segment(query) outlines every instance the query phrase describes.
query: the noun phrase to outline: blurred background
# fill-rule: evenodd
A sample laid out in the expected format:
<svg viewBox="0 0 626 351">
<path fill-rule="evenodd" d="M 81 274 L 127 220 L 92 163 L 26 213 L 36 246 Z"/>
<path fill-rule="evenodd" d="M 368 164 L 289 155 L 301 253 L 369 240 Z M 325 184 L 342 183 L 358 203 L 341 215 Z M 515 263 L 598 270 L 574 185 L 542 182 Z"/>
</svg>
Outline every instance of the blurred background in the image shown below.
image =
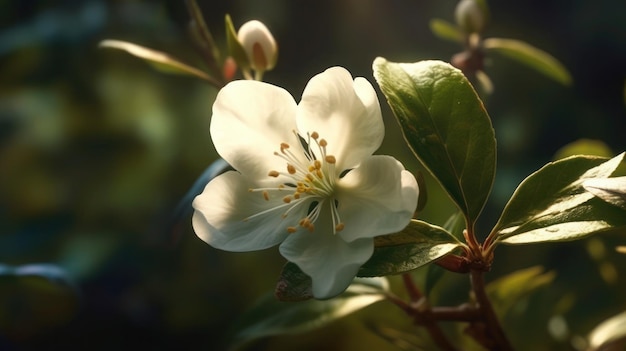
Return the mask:
<svg viewBox="0 0 626 351">
<path fill-rule="evenodd" d="M 147 349 L 226 349 L 233 322 L 263 294 L 272 290 L 284 261 L 275 249 L 254 253 L 227 253 L 211 248 L 193 235 L 189 216 L 173 218 L 177 205 L 202 171 L 217 158 L 207 131 L 216 89 L 196 79 L 157 72 L 141 60 L 120 51 L 97 48 L 102 39 L 124 40 L 168 53 L 201 68 L 203 64 L 186 31 L 189 16 L 183 0 L 0 0 L 0 349 L 59 349 L 77 345 L 96 350 L 140 346 Z M 556 56 L 571 72 L 574 82 L 567 88 L 505 57 L 491 56 L 486 70 L 494 82 L 496 92 L 484 99 L 498 138 L 498 172 L 492 198 L 485 211 L 483 229 L 488 230 L 519 181 L 552 159 L 561 147 L 582 138 L 602 141 L 616 154 L 626 149 L 624 86 L 626 75 L 626 2 L 607 0 L 490 1 L 491 21 L 484 35 L 524 40 Z M 310 77 L 336 64 L 372 81 L 371 63 L 379 55 L 393 61 L 412 62 L 424 59 L 448 59 L 462 48 L 434 37 L 427 24 L 434 16 L 453 22 L 454 0 L 326 0 L 312 1 L 198 0 L 210 29 L 224 52 L 224 14 L 230 14 L 236 27 L 251 19 L 261 19 L 274 34 L 280 50 L 277 68 L 265 75 L 265 80 L 288 89 L 297 100 Z M 624 293 L 625 255 L 614 254 L 613 245 L 624 244 L 624 234 L 574 243 L 498 249 L 491 279 L 517 268 L 540 264 L 558 273 L 551 292 L 534 299 L 539 306 L 553 306 L 560 300 L 569 336 L 587 333 L 599 321 L 626 308 Z M 366 321 L 392 320 L 411 327 L 390 304 L 381 304 L 312 333 L 266 339 L 250 347 L 257 350 L 378 349 L 398 349 L 366 331 Z M 390 111 L 381 97 L 388 135 L 379 153 L 393 154 L 414 172 L 421 169 L 405 145 Z M 430 203 L 420 217 L 441 225 L 454 210 L 432 181 L 428 182 Z M 454 287 L 441 301 L 455 304 L 466 298 L 467 281 L 453 277 L 447 284 Z M 545 319 L 518 336 L 520 344 L 527 334 L 555 342 Z"/>
</svg>

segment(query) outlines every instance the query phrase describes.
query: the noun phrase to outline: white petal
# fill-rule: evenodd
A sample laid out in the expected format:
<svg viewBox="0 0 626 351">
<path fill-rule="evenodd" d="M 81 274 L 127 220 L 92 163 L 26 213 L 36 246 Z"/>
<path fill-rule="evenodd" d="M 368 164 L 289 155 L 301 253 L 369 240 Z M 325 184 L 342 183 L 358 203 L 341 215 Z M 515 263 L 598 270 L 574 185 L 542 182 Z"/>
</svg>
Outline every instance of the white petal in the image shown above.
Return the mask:
<svg viewBox="0 0 626 351">
<path fill-rule="evenodd" d="M 371 237 L 400 231 L 408 224 L 416 208 L 419 191 L 415 177 L 409 172 L 405 170 L 401 163 L 389 156 L 372 156 L 363 161 L 360 166 L 354 169 L 338 181 L 338 211 L 345 226 L 339 234 L 343 239 L 349 242 L 362 238 Z"/>
<path fill-rule="evenodd" d="M 209 244 L 217 248 L 229 251 L 250 251 L 264 249 L 278 244 L 288 235 L 286 227 L 295 223 L 306 214 L 307 207 L 297 208 L 285 220 L 280 216 L 287 208 L 277 208 L 269 212 L 247 220 L 245 218 L 282 204 L 282 197 L 270 198 L 268 202 L 263 197 L 262 193 L 248 191 L 251 184 L 246 177 L 237 172 L 231 171 L 218 176 L 207 185 L 202 193 L 195 198 L 193 202 L 194 212 L 192 222 L 196 235 Z"/>
<path fill-rule="evenodd" d="M 384 127 L 380 107 L 376 93 L 371 84 L 363 78 L 357 78 L 353 81 L 352 77 L 348 71 L 340 67 L 333 67 L 313 77 L 307 85 L 303 93 L 302 99 L 298 106 L 297 117 L 298 128 L 302 134 L 315 131 L 328 142 L 327 152 L 336 157 L 338 172 L 357 166 L 361 160 L 376 151 L 382 142 L 384 134 Z"/>
<path fill-rule="evenodd" d="M 284 89 L 265 83 L 254 81 L 233 81 L 220 90 L 213 106 L 213 113 L 210 129 L 212 139 L 218 153 L 233 167 L 247 176 L 258 179 L 263 179 L 270 170 L 285 170 L 285 162 L 278 157 L 274 156 L 274 152 L 280 150 L 280 143 L 285 142 L 295 146 L 299 141 L 292 132 L 296 129 L 295 119 L 296 111 L 296 104 L 291 95 Z"/>
<path fill-rule="evenodd" d="M 280 246 L 280 252 L 288 260 L 295 263 L 305 273 L 312 278 L 312 291 L 315 298 L 322 299 L 330 298 L 343 292 L 351 283 L 361 265 L 369 259 L 373 252 L 373 239 L 356 240 L 350 243 L 344 242 L 339 236 L 324 232 L 313 232 L 300 232 L 290 235 Z"/>
</svg>

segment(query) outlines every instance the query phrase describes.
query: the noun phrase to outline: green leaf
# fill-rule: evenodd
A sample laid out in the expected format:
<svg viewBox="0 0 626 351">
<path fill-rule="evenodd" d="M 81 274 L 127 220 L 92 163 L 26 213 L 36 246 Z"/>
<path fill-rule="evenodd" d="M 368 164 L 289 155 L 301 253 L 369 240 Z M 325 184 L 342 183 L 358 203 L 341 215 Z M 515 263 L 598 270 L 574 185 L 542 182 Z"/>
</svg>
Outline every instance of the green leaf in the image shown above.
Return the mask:
<svg viewBox="0 0 626 351">
<path fill-rule="evenodd" d="M 626 311 L 625 311 L 606 320 L 601 323 L 595 328 L 591 332 L 588 337 L 589 345 L 589 351 L 602 350 L 619 350 L 624 348 L 618 348 L 618 343 L 622 342 L 622 347 L 626 344 Z M 615 346 L 613 348 L 607 346 L 609 345 Z"/>
<path fill-rule="evenodd" d="M 110 48 L 122 50 L 149 63 L 154 68 L 164 73 L 177 74 L 197 77 L 207 81 L 211 84 L 221 86 L 222 84 L 218 82 L 204 72 L 196 68 L 186 64 L 176 59 L 165 53 L 147 48 L 133 43 L 117 40 L 104 40 L 100 42 L 99 47 L 104 48 Z"/>
<path fill-rule="evenodd" d="M 483 47 L 488 51 L 497 52 L 516 60 L 521 63 L 526 65 L 531 68 L 564 85 L 570 85 L 572 81 L 571 75 L 562 63 L 549 54 L 525 42 L 519 40 L 500 38 L 488 38 L 483 41 Z"/>
<path fill-rule="evenodd" d="M 493 231 L 501 242 L 512 244 L 522 244 L 538 242 L 574 240 L 586 235 L 620 225 L 626 221 L 623 214 L 600 201 L 593 201 L 594 195 L 584 189 L 583 184 L 586 180 L 597 178 L 605 178 L 611 175 L 622 161 L 624 153 L 608 161 L 604 158 L 589 156 L 575 156 L 550 163 L 529 176 L 520 184 L 507 204 Z"/>
<path fill-rule="evenodd" d="M 455 237 L 440 227 L 432 225 L 422 221 L 412 220 L 402 232 L 378 237 L 375 240 L 375 248 L 372 257 L 362 266 L 357 275 L 363 277 L 383 276 L 402 273 L 415 269 L 431 262 L 449 253 L 461 245 Z"/>
<path fill-rule="evenodd" d="M 318 328 L 379 301 L 384 299 L 388 288 L 388 281 L 383 278 L 357 278 L 351 286 L 343 293 L 334 298 L 327 300 L 310 300 L 298 302 L 281 302 L 270 294 L 263 297 L 253 308 L 243 315 L 236 328 L 235 342 L 242 343 L 255 339 L 275 335 L 298 333 Z"/>
<path fill-rule="evenodd" d="M 373 63 L 374 76 L 386 98 L 400 125 L 405 139 L 415 154 L 439 182 L 472 224 L 479 215 L 491 190 L 495 174 L 496 152 L 496 141 L 490 119 L 481 101 L 473 88 L 461 71 L 442 61 L 423 61 L 415 63 L 393 63 L 379 57 Z"/>
<path fill-rule="evenodd" d="M 437 36 L 442 39 L 460 43 L 463 41 L 464 35 L 460 29 L 455 25 L 447 21 L 438 18 L 430 19 L 429 26 L 432 32 Z"/>
<path fill-rule="evenodd" d="M 556 276 L 555 272 L 544 272 L 543 268 L 539 266 L 518 270 L 488 284 L 486 290 L 494 308 L 500 317 L 504 316 L 518 303 L 523 299 L 538 289 L 551 283 Z"/>
<path fill-rule="evenodd" d="M 584 182 L 583 187 L 588 191 L 599 198 L 608 203 L 626 210 L 626 177 L 622 176 L 622 177 L 609 178 L 591 179 Z"/>
<path fill-rule="evenodd" d="M 249 59 L 245 51 L 238 38 L 237 33 L 234 26 L 230 15 L 226 14 L 225 19 L 225 26 L 227 43 L 229 56 L 231 56 L 235 61 L 240 69 L 245 70 L 250 70 L 250 64 Z"/>
</svg>

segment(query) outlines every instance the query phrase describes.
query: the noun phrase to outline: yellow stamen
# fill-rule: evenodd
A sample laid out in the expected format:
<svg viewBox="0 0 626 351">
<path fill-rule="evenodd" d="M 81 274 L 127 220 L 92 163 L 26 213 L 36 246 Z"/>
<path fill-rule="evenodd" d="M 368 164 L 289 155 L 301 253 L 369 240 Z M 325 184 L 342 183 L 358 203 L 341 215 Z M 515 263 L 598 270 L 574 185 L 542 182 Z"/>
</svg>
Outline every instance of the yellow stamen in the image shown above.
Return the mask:
<svg viewBox="0 0 626 351">
<path fill-rule="evenodd" d="M 293 234 L 293 233 L 297 232 L 297 228 L 295 227 L 289 226 L 291 227 L 287 227 L 287 231 L 289 234 Z"/>
<path fill-rule="evenodd" d="M 335 157 L 331 155 L 328 155 L 325 157 L 325 161 L 330 164 L 334 164 L 336 163 L 336 159 Z"/>
<path fill-rule="evenodd" d="M 269 201 L 269 193 L 267 191 L 263 191 L 262 193 L 265 200 L 268 201 Z"/>
<path fill-rule="evenodd" d="M 268 174 L 268 176 L 273 177 L 277 177 L 279 176 L 279 172 L 274 170 L 270 171 Z"/>
</svg>

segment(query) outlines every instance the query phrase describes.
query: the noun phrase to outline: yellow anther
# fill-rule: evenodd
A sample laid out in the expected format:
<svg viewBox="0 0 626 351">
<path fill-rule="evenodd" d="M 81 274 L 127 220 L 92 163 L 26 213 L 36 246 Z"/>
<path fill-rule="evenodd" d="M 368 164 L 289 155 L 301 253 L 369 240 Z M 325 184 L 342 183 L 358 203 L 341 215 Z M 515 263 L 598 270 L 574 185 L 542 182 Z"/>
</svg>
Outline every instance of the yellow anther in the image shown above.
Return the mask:
<svg viewBox="0 0 626 351">
<path fill-rule="evenodd" d="M 314 180 L 314 176 L 312 174 L 308 173 L 306 176 L 307 180 L 312 181 Z"/>
<path fill-rule="evenodd" d="M 315 170 L 316 169 L 318 170 L 321 169 L 322 164 L 320 160 L 315 160 L 314 163 Z"/>
<path fill-rule="evenodd" d="M 269 172 L 268 175 L 269 176 L 273 177 L 277 177 L 279 176 L 279 172 L 274 170 L 273 170 Z"/>
<path fill-rule="evenodd" d="M 344 223 L 338 223 L 335 227 L 335 231 L 338 232 L 342 231 L 345 227 Z"/>
<path fill-rule="evenodd" d="M 292 200 L 293 199 L 289 196 L 285 196 L 283 199 L 283 202 L 288 203 L 290 203 Z"/>
<path fill-rule="evenodd" d="M 319 142 L 319 145 L 323 147 L 326 147 L 327 145 L 327 141 L 325 139 L 321 139 Z"/>
<path fill-rule="evenodd" d="M 325 157 L 325 161 L 330 164 L 334 164 L 336 163 L 336 159 L 335 157 L 331 155 L 328 155 Z"/>
<path fill-rule="evenodd" d="M 319 134 L 317 132 L 313 132 L 312 131 L 311 136 L 314 140 L 317 140 L 319 138 Z"/>
<path fill-rule="evenodd" d="M 265 200 L 268 201 L 269 201 L 269 193 L 267 191 L 263 191 L 262 193 Z"/>
<path fill-rule="evenodd" d="M 309 224 L 306 228 L 310 231 L 308 232 L 313 232 L 315 229 L 315 227 L 313 223 L 309 223 Z"/>
<path fill-rule="evenodd" d="M 312 165 L 311 164 L 308 168 L 309 172 L 311 172 L 315 170 L 316 168 Z"/>
<path fill-rule="evenodd" d="M 289 164 L 287 164 L 287 169 L 288 173 L 293 175 L 294 174 L 296 173 L 296 169 L 293 165 Z"/>
<path fill-rule="evenodd" d="M 280 148 L 281 152 L 284 152 L 284 150 L 289 148 L 290 147 L 289 144 L 283 142 L 283 143 L 280 144 Z"/>
<path fill-rule="evenodd" d="M 323 179 L 323 172 L 322 174 L 321 170 L 317 169 L 315 173 L 317 177 L 321 179 L 322 177 Z"/>
<path fill-rule="evenodd" d="M 299 199 L 300 197 L 300 193 L 297 192 L 293 194 L 294 199 Z"/>
<path fill-rule="evenodd" d="M 295 233 L 296 231 L 297 233 L 297 228 L 295 227 L 289 226 L 291 227 L 287 227 L 287 232 L 291 234 Z"/>
</svg>

